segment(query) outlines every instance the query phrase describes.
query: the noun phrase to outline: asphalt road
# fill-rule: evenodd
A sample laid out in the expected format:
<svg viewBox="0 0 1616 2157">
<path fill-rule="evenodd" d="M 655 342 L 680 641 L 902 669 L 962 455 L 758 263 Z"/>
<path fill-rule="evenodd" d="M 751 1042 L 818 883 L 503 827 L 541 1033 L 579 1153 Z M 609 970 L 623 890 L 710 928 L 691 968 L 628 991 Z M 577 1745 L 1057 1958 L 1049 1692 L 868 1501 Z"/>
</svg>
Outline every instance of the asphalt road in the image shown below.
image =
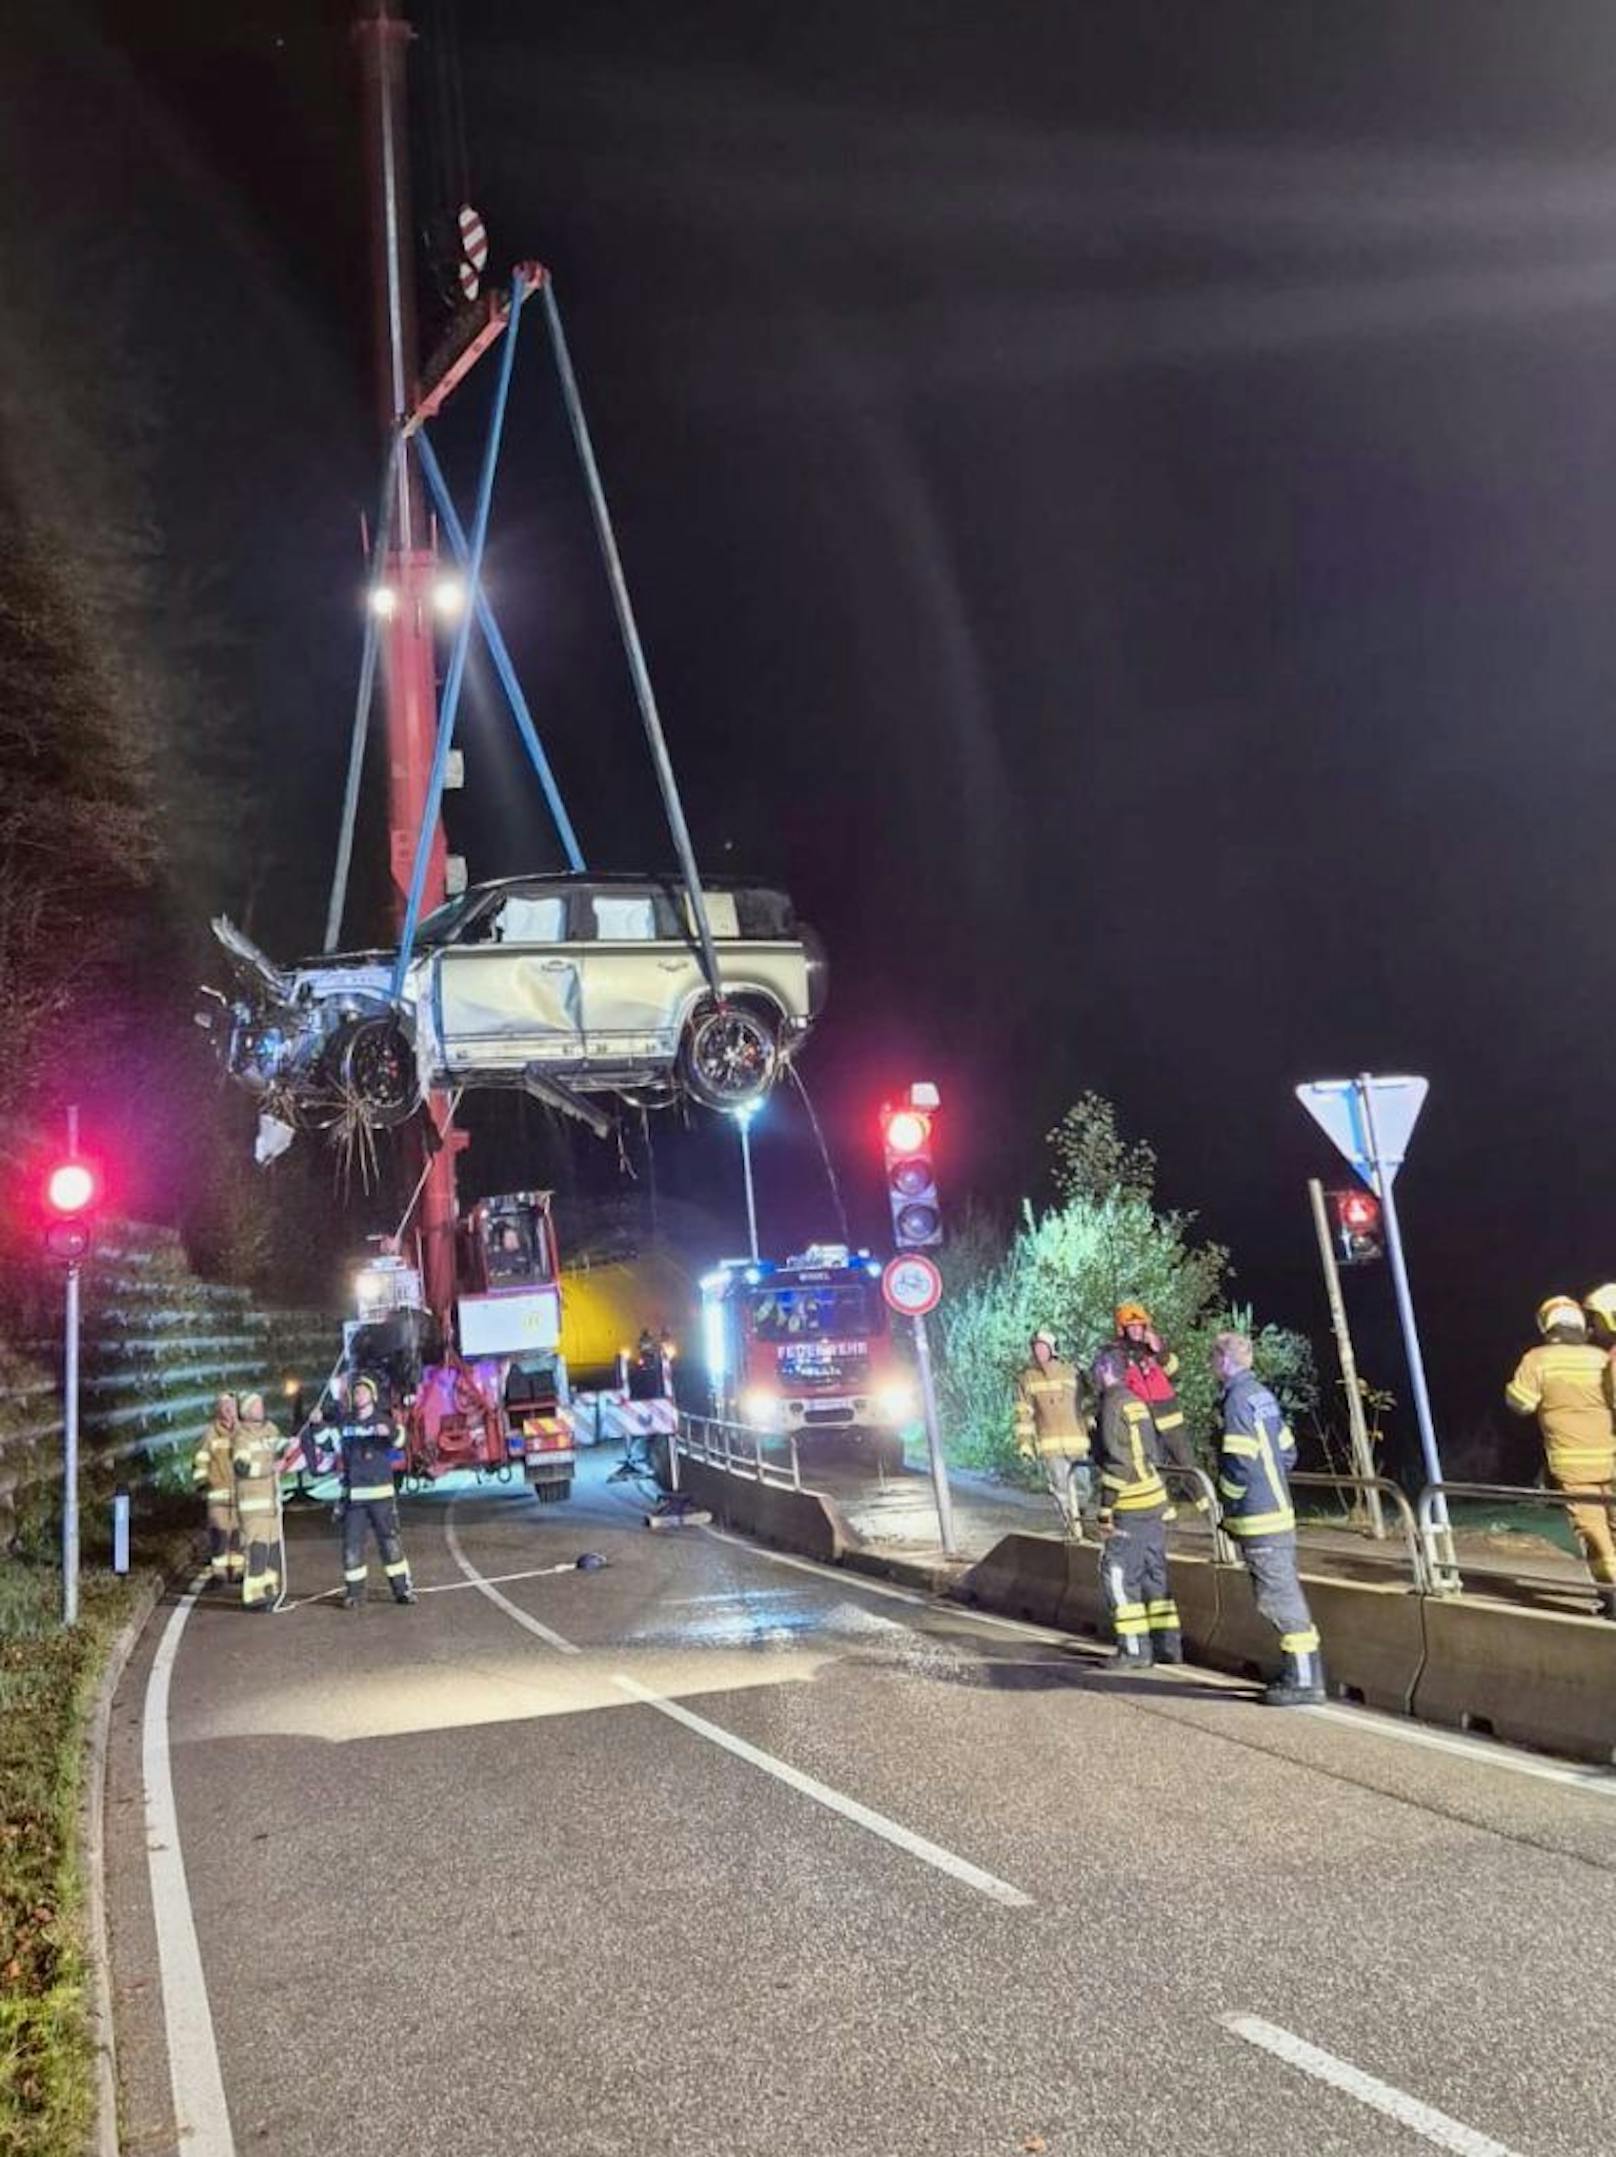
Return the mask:
<svg viewBox="0 0 1616 2157">
<path fill-rule="evenodd" d="M 1606 2157 L 1616 2142 L 1609 1943 L 1616 1934 L 1616 1779 L 1390 1725 L 1354 1710 L 1276 1714 L 1226 1682 L 1192 1674 L 1110 1675 L 1101 1653 L 692 1531 L 652 1536 L 600 1464 L 570 1507 L 538 1508 L 518 1487 L 407 1501 L 404 1530 L 422 1601 L 346 1615 L 324 1600 L 259 1620 L 205 1596 L 176 1635 L 160 1610 L 118 1693 L 110 1767 L 109 1848 L 120 2069 L 128 2157 L 246 2157 L 500 2157 L 522 2152 L 843 2157 L 849 2152 L 1138 2157 L 1243 2151 Z M 305 1596 L 336 1585 L 340 1566 L 324 1515 L 294 1518 L 293 1584 Z M 216 2056 L 229 2127 L 176 2138 L 170 2060 L 188 2108 Z M 178 1839 L 141 1801 L 171 1775 Z M 167 1717 L 150 1712 L 151 1675 L 173 1654 Z M 588 1548 L 611 1560 L 602 1573 L 546 1572 Z M 186 1911 L 193 1914 L 200 1983 L 185 1986 Z"/>
</svg>

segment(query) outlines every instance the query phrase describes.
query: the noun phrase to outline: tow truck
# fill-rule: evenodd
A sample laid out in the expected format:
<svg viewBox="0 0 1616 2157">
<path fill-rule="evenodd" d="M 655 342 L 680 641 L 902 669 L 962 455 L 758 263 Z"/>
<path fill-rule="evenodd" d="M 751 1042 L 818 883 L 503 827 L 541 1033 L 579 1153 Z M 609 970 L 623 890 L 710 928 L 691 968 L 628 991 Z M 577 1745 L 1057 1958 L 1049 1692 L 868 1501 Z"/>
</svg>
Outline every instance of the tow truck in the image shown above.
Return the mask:
<svg viewBox="0 0 1616 2157">
<path fill-rule="evenodd" d="M 386 1375 L 405 1431 L 403 1475 L 420 1486 L 466 1467 L 507 1480 L 518 1464 L 541 1503 L 570 1497 L 576 1458 L 566 1366 L 560 1351 L 561 1291 L 549 1192 L 519 1192 L 480 1200 L 458 1223 L 456 1258 L 457 1291 L 450 1339 L 426 1306 L 419 1270 L 386 1251 L 366 1262 L 355 1278 L 355 1316 L 344 1326 L 344 1365 L 351 1376 L 363 1369 Z"/>
<path fill-rule="evenodd" d="M 704 1350 L 713 1414 L 722 1420 L 824 1442 L 842 1438 L 874 1454 L 884 1467 L 902 1465 L 904 1428 L 918 1415 L 917 1391 L 894 1345 L 880 1283 L 881 1265 L 867 1253 L 838 1244 L 817 1244 L 781 1263 L 748 1259 L 724 1259 L 701 1281 Z"/>
</svg>

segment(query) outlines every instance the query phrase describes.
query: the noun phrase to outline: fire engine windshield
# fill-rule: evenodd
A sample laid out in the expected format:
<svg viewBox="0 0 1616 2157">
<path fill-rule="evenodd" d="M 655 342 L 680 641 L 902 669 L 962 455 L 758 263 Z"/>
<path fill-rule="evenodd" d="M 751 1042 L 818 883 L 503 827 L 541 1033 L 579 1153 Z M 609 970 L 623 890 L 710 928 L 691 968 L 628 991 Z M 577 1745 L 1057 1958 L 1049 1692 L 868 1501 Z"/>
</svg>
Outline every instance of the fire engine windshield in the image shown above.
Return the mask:
<svg viewBox="0 0 1616 2157">
<path fill-rule="evenodd" d="M 752 1327 L 755 1337 L 762 1342 L 779 1343 L 871 1336 L 883 1330 L 884 1307 L 872 1282 L 857 1282 L 803 1286 L 771 1286 L 755 1291 L 751 1300 Z"/>
</svg>

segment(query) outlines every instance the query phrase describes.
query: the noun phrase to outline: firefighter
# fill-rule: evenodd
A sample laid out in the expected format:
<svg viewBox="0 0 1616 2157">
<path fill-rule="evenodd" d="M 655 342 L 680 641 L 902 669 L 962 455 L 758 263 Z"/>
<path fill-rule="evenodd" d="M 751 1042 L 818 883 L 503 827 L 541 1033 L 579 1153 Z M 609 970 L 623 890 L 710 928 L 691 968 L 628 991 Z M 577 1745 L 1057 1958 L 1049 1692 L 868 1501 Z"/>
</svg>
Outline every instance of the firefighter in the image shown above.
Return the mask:
<svg viewBox="0 0 1616 2157">
<path fill-rule="evenodd" d="M 1542 1343 L 1525 1352 L 1505 1392 L 1506 1403 L 1514 1413 L 1537 1416 L 1550 1483 L 1558 1490 L 1586 1496 L 1588 1502 L 1567 1507 L 1605 1616 L 1616 1620 L 1616 1536 L 1607 1500 L 1616 1494 L 1616 1425 L 1612 1412 L 1612 1369 L 1610 1348 L 1588 1340 L 1588 1321 L 1582 1308 L 1568 1296 L 1547 1298 L 1536 1315 Z M 1616 1306 L 1611 1289 L 1592 1290 L 1587 1302 L 1600 1334 L 1610 1333 L 1608 1318 Z"/>
<path fill-rule="evenodd" d="M 1222 1421 L 1218 1473 L 1224 1528 L 1237 1542 L 1252 1582 L 1258 1613 L 1276 1630 L 1285 1664 L 1280 1675 L 1265 1688 L 1264 1701 L 1277 1707 L 1321 1703 L 1326 1697 L 1319 1639 L 1298 1577 L 1295 1515 L 1287 1479 L 1296 1459 L 1295 1443 L 1278 1400 L 1254 1372 L 1252 1343 L 1244 1334 L 1224 1332 L 1215 1337 L 1211 1370 L 1222 1391 Z"/>
<path fill-rule="evenodd" d="M 216 1397 L 214 1415 L 193 1456 L 193 1483 L 199 1494 L 206 1493 L 210 1586 L 237 1582 L 242 1578 L 243 1560 L 240 1518 L 237 1509 L 233 1459 L 238 1429 L 238 1407 L 234 1394 L 222 1393 Z"/>
<path fill-rule="evenodd" d="M 1161 1472 L 1163 1445 L 1149 1411 L 1129 1385 L 1127 1357 L 1119 1343 L 1102 1348 L 1093 1365 L 1093 1384 L 1099 1400 L 1098 1441 L 1100 1472 L 1099 1532 L 1103 1542 L 1101 1577 L 1116 1636 L 1119 1665 L 1136 1668 L 1183 1661 L 1179 1613 L 1170 1592 L 1166 1548 L 1167 1491 Z"/>
<path fill-rule="evenodd" d="M 282 1529 L 279 1476 L 282 1441 L 277 1427 L 267 1419 L 263 1397 L 251 1392 L 242 1398 L 233 1454 L 236 1499 L 246 1557 L 242 1592 L 243 1608 L 260 1612 L 274 1611 L 282 1593 Z"/>
<path fill-rule="evenodd" d="M 366 1526 L 374 1532 L 381 1554 L 384 1571 L 395 1603 L 410 1604 L 417 1600 L 402 1547 L 392 1469 L 392 1454 L 401 1437 L 391 1416 L 383 1410 L 377 1381 L 361 1375 L 350 1389 L 350 1408 L 335 1429 L 343 1488 L 344 1609 L 357 1609 L 364 1603 L 367 1577 Z"/>
<path fill-rule="evenodd" d="M 1054 1333 L 1043 1327 L 1031 1337 L 1031 1359 L 1018 1376 L 1015 1387 L 1015 1438 L 1019 1455 L 1039 1462 L 1068 1534 L 1082 1540 L 1084 1518 L 1093 1511 L 1090 1418 L 1087 1381 L 1082 1371 L 1058 1358 Z"/>
<path fill-rule="evenodd" d="M 1127 1385 L 1147 1406 L 1170 1459 L 1182 1467 L 1190 1462 L 1183 1414 L 1172 1380 L 1180 1367 L 1177 1355 L 1166 1349 L 1146 1307 L 1138 1301 L 1120 1303 L 1114 1314 L 1115 1344 L 1126 1359 Z"/>
</svg>

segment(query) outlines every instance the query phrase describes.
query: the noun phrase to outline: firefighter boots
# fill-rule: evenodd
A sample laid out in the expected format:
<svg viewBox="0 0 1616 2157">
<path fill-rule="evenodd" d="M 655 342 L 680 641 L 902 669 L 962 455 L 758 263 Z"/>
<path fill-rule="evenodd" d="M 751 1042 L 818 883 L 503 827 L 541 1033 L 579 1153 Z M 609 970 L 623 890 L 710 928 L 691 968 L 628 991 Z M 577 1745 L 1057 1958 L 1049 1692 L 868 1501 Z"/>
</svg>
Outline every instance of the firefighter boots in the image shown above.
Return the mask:
<svg viewBox="0 0 1616 2157">
<path fill-rule="evenodd" d="M 1309 1650 L 1286 1650 L 1281 1674 L 1266 1687 L 1262 1697 L 1266 1704 L 1277 1706 L 1323 1704 L 1327 1699 L 1321 1658 L 1317 1648 Z"/>
</svg>

